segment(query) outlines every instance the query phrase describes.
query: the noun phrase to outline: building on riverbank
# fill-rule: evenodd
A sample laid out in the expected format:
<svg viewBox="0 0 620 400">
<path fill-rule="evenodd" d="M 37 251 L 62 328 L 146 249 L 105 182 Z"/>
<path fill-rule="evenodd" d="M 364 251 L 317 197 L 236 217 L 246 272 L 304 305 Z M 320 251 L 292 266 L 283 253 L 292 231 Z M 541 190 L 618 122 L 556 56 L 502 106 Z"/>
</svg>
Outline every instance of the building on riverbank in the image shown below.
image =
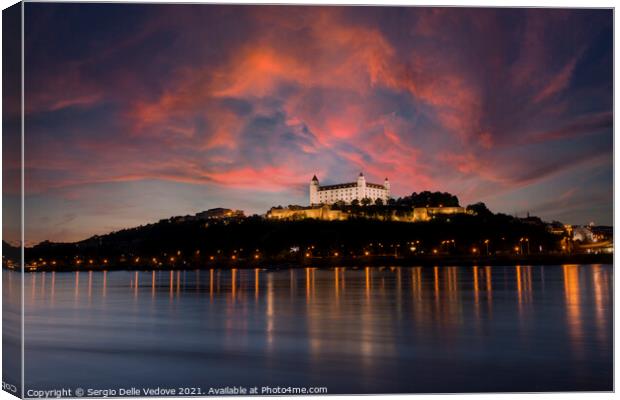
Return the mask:
<svg viewBox="0 0 620 400">
<path fill-rule="evenodd" d="M 244 211 L 240 210 L 236 210 L 225 208 L 215 208 L 200 212 L 196 214 L 196 217 L 201 220 L 214 219 L 239 218 L 244 218 L 245 216 Z"/>
</svg>

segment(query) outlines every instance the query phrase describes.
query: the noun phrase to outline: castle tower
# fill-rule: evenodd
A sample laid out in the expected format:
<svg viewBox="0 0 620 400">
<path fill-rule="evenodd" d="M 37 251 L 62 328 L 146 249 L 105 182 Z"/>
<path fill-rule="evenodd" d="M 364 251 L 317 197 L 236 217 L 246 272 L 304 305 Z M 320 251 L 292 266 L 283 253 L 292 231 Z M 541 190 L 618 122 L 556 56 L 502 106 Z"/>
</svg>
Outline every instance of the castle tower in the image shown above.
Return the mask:
<svg viewBox="0 0 620 400">
<path fill-rule="evenodd" d="M 366 198 L 366 181 L 364 176 L 362 172 L 360 172 L 360 173 L 357 180 L 357 198 L 360 202 L 365 196 Z"/>
<path fill-rule="evenodd" d="M 310 205 L 319 204 L 319 195 L 318 197 L 319 181 L 315 174 L 310 183 L 309 197 Z"/>
<path fill-rule="evenodd" d="M 388 199 L 389 201 L 390 195 L 390 184 L 388 178 L 386 177 L 384 181 L 384 187 L 386 190 L 386 195 L 384 200 L 386 203 Z"/>
</svg>

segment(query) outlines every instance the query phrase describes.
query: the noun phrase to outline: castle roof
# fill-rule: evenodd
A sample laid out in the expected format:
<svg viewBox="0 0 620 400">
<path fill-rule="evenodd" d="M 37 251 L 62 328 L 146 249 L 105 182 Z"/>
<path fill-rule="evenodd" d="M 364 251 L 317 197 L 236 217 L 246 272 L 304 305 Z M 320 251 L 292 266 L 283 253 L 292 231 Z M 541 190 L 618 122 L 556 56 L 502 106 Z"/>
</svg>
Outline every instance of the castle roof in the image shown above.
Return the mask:
<svg viewBox="0 0 620 400">
<path fill-rule="evenodd" d="M 331 185 L 324 186 L 320 186 L 318 190 L 320 191 L 336 189 L 345 188 L 357 187 L 357 182 L 353 182 L 351 183 L 346 183 Z"/>
<path fill-rule="evenodd" d="M 358 182 L 346 182 L 348 183 L 333 184 L 335 185 L 318 186 L 318 191 L 332 190 L 336 189 L 349 188 L 354 188 L 358 186 Z M 366 187 L 374 188 L 379 189 L 387 189 L 387 187 L 382 184 L 379 184 L 367 182 Z M 315 174 L 312 179 L 312 182 L 318 182 L 318 179 Z M 365 177 L 361 171 L 359 177 Z M 387 177 L 386 180 L 387 182 Z"/>
<path fill-rule="evenodd" d="M 337 184 L 333 185 L 319 186 L 318 190 L 320 191 L 337 189 L 348 188 L 354 188 L 358 186 L 357 182 L 348 182 L 350 183 L 345 183 Z M 380 189 L 385 189 L 385 186 L 380 184 L 372 183 L 366 183 L 367 188 L 368 187 Z"/>
</svg>

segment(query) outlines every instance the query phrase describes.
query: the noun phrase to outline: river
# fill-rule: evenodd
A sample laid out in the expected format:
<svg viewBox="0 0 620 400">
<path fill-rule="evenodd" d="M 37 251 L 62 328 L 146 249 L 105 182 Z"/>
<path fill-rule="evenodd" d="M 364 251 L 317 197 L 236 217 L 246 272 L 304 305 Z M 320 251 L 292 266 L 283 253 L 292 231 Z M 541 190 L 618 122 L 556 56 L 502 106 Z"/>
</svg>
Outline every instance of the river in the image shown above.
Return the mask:
<svg viewBox="0 0 620 400">
<path fill-rule="evenodd" d="M 612 390 L 613 356 L 613 267 L 609 265 L 566 265 L 557 266 L 300 268 L 271 271 L 266 270 L 102 271 L 28 273 L 25 277 L 25 369 L 27 389 L 75 388 L 93 389 L 148 388 L 196 388 L 204 394 L 211 388 L 282 386 L 326 388 L 327 393 L 384 393 Z M 14 299 L 19 274 L 4 270 L 4 290 L 11 289 L 14 296 L 5 296 L 5 302 Z"/>
</svg>

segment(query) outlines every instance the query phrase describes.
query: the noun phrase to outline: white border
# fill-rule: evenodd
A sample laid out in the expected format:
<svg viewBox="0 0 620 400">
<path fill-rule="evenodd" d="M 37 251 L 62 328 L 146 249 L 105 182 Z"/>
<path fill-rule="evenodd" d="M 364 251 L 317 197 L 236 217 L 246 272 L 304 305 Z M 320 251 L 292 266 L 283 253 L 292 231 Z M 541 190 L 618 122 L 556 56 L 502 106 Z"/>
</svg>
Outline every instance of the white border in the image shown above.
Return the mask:
<svg viewBox="0 0 620 400">
<path fill-rule="evenodd" d="M 462 0 L 443 1 L 433 0 L 416 1 L 398 0 L 377 0 L 369 1 L 337 0 L 333 1 L 325 0 L 301 1 L 297 0 L 279 1 L 254 0 L 229 2 L 215 1 L 205 1 L 200 3 L 215 4 L 227 3 L 242 4 L 303 4 L 326 5 L 380 5 L 431 6 L 484 7 L 546 7 L 569 8 L 615 8 L 615 1 L 592 0 L 586 1 L 566 0 L 562 1 L 556 0 L 522 1 L 508 0 L 503 1 L 479 0 L 475 2 Z M 493 393 L 469 395 L 465 394 L 445 395 L 389 395 L 390 397 L 398 396 L 423 400 L 432 399 L 455 399 L 476 397 L 491 398 L 499 397 L 503 399 L 514 400 L 538 398 L 551 399 L 603 399 L 616 397 L 613 393 L 573 393 L 515 394 L 497 394 Z M 618 105 L 615 101 L 618 94 L 618 89 L 615 84 L 615 78 L 618 66 L 615 62 L 616 47 L 620 41 L 620 34 L 615 30 L 617 16 L 614 9 L 614 115 L 620 115 Z M 22 45 L 22 96 L 21 100 L 22 116 L 22 166 L 24 161 L 24 130 L 24 54 Z M 615 190 L 620 184 L 615 155 L 619 149 L 619 145 L 615 138 L 615 117 L 614 119 L 614 205 L 615 205 Z M 22 206 L 21 222 L 22 226 L 22 243 L 25 243 L 24 232 L 24 174 L 23 169 L 21 174 Z M 197 3 L 189 1 L 161 0 L 154 0 L 144 1 L 138 0 L 133 3 Z M 1 9 L 5 9 L 17 2 L 9 0 L 0 0 Z M 0 390 L 0 400 L 7 400 L 16 398 L 5 392 Z M 614 322 L 620 313 L 616 306 L 614 292 Z M 619 218 L 614 206 L 614 226 L 618 226 Z M 615 367 L 614 372 L 614 383 L 618 382 L 619 371 Z M 22 44 L 24 36 L 24 27 L 23 23 L 24 13 L 22 4 Z M 352 398 L 355 396 L 329 396 L 330 398 Z M 618 274 L 614 274 L 614 288 L 617 287 Z M 22 336 L 24 327 L 24 310 L 22 306 Z M 24 291 L 24 283 L 22 279 L 21 295 L 23 301 Z M 388 395 L 376 395 L 370 397 L 386 398 Z M 278 396 L 287 399 L 300 398 L 291 396 Z M 247 397 L 229 397 L 233 399 L 247 399 Z M 24 344 L 22 339 L 22 361 L 24 353 Z M 22 382 L 24 377 L 24 366 L 22 362 Z M 112 3 L 123 3 L 123 1 L 105 1 Z M 0 48 L 1 46 L 1 18 L 0 20 Z M 616 357 L 616 350 L 614 345 L 614 366 Z M 615 328 L 614 323 L 614 344 L 616 343 Z M 614 265 L 616 265 L 616 253 L 614 253 Z M 257 396 L 263 400 L 270 397 Z M 0 226 L 3 220 L 0 212 Z M 0 208 L 3 202 L 0 195 Z M 0 140 L 0 155 L 2 148 L 2 144 Z M 0 173 L 0 185 L 3 178 Z M 80 2 L 80 1 L 65 1 L 63 2 Z M 24 388 L 22 384 L 22 398 Z M 328 396 L 314 396 L 323 398 Z M 2 367 L 0 362 L 0 374 Z M 0 318 L 0 329 L 2 323 Z"/>
</svg>

